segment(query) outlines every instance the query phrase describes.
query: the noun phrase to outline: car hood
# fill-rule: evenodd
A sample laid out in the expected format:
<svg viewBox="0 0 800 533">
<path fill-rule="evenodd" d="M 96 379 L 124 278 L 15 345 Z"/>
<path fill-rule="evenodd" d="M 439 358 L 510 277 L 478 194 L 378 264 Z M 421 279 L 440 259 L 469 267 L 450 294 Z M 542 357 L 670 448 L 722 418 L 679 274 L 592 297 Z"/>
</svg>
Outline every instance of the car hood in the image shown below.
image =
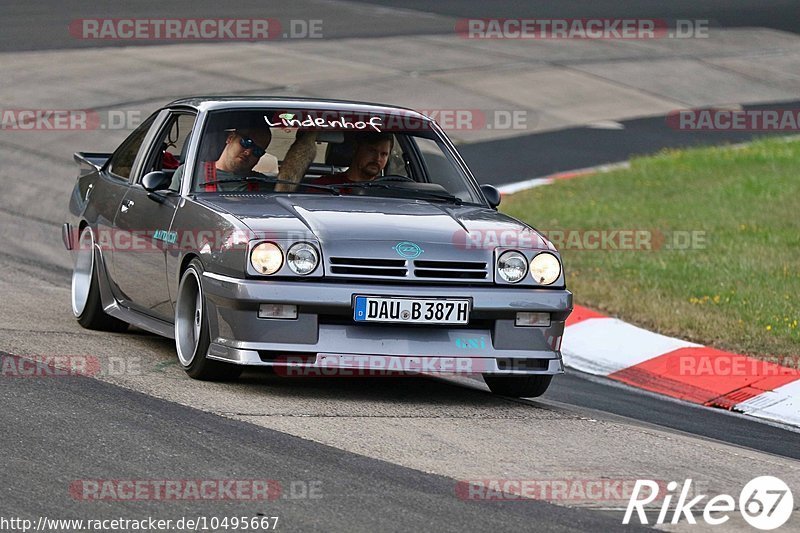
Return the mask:
<svg viewBox="0 0 800 533">
<path fill-rule="evenodd" d="M 555 250 L 551 243 L 535 230 L 513 218 L 488 208 L 428 202 L 423 200 L 351 196 L 333 197 L 318 195 L 277 195 L 224 194 L 202 199 L 202 202 L 236 216 L 254 232 L 268 234 L 275 232 L 312 232 L 322 244 L 368 241 L 394 242 L 403 241 L 486 249 L 497 247 Z"/>
</svg>

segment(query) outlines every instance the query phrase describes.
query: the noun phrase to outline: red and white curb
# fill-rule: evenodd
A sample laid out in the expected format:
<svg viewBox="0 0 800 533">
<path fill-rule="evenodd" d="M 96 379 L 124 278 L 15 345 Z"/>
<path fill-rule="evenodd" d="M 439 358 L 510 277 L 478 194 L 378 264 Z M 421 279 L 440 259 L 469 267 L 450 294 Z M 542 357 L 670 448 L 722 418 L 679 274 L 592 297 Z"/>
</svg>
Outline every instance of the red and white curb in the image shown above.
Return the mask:
<svg viewBox="0 0 800 533">
<path fill-rule="evenodd" d="M 562 355 L 567 366 L 586 373 L 602 376 L 639 388 L 705 406 L 722 408 L 789 425 L 800 426 L 800 370 L 716 349 L 654 333 L 576 305 L 572 315 L 568 318 L 562 344 Z"/>
<path fill-rule="evenodd" d="M 615 163 L 602 165 L 557 173 L 545 176 L 507 184 L 496 187 L 502 195 L 511 194 L 536 187 L 553 183 L 556 181 L 585 176 L 598 173 L 602 173 L 623 168 L 629 168 L 630 162 Z"/>
<path fill-rule="evenodd" d="M 789 425 L 800 427 L 800 368 L 791 368 L 741 355 L 726 352 L 651 332 L 576 305 L 567 322 L 561 348 L 565 365 L 585 373 L 602 376 L 634 387 L 705 406 L 721 408 Z M 629 167 L 628 161 L 558 173 L 497 187 L 501 194 L 506 195 L 563 180 Z"/>
</svg>

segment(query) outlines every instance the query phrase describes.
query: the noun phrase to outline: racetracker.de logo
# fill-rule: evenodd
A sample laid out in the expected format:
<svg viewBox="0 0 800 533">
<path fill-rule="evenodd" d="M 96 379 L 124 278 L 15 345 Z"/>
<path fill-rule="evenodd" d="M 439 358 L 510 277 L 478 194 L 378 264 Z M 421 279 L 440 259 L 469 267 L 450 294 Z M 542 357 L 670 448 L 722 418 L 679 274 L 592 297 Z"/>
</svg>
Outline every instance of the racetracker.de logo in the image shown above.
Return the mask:
<svg viewBox="0 0 800 533">
<path fill-rule="evenodd" d="M 267 501 L 279 499 L 282 493 L 281 483 L 272 479 L 165 479 L 161 480 L 151 479 L 87 479 L 73 481 L 68 488 L 72 499 L 88 501 L 144 501 L 149 500 L 170 501 L 193 500 L 224 500 Z"/>
<path fill-rule="evenodd" d="M 571 250 L 594 251 L 645 251 L 668 250 L 698 250 L 708 248 L 708 238 L 704 230 L 675 230 L 611 228 L 583 229 L 547 229 L 540 230 L 542 237 L 534 231 L 503 228 L 475 228 L 468 231 L 459 230 L 454 232 L 452 242 L 456 247 L 469 250 L 476 249 L 512 248 L 535 249 L 543 249 L 548 247 L 542 236 L 550 241 L 559 251 Z"/>
<path fill-rule="evenodd" d="M 139 110 L 105 110 L 101 111 L 89 109 L 63 109 L 30 108 L 26 109 L 0 109 L 0 130 L 7 131 L 51 131 L 58 132 L 62 131 L 119 130 L 133 130 L 143 122 L 143 113 Z"/>
<path fill-rule="evenodd" d="M 72 20 L 69 26 L 69 32 L 75 38 L 85 40 L 112 40 L 225 41 L 257 41 L 281 39 L 322 38 L 322 19 L 293 19 L 284 25 L 280 20 L 272 18 L 239 19 L 225 18 L 167 18 L 161 19 L 139 18 L 88 18 Z"/>
<path fill-rule="evenodd" d="M 98 247 L 103 251 L 123 252 L 162 253 L 165 249 L 191 251 L 207 249 L 213 251 L 247 250 L 250 241 L 315 241 L 314 236 L 303 231 L 269 232 L 258 232 L 238 229 L 234 230 L 206 229 L 185 230 L 153 229 L 122 229 L 104 227 L 93 229 L 93 241 L 81 241 L 79 228 L 72 228 L 68 238 L 74 245 L 73 250 L 83 250 Z"/>
<path fill-rule="evenodd" d="M 535 126 L 535 119 L 529 111 L 521 109 L 443 109 L 419 109 L 418 111 L 434 120 L 446 131 L 469 131 L 492 130 L 498 131 L 511 130 L 525 130 Z"/>
<path fill-rule="evenodd" d="M 101 357 L 90 355 L 31 355 L 19 356 L 0 353 L 0 377 L 15 378 L 40 378 L 85 376 L 89 377 L 112 376 L 137 376 L 144 374 L 142 357 L 136 356 L 107 356 Z"/>
<path fill-rule="evenodd" d="M 669 128 L 681 131 L 733 131 L 756 132 L 785 131 L 800 131 L 800 109 L 724 109 L 708 108 L 706 109 L 692 109 L 671 111 L 666 118 L 666 123 Z"/>
<path fill-rule="evenodd" d="M 321 354 L 317 356 L 297 356 L 289 355 L 277 357 L 274 368 L 276 374 L 286 377 L 391 377 L 416 376 L 422 374 L 434 375 L 473 374 L 496 371 L 496 364 L 493 358 L 446 356 L 391 356 L 348 354 Z M 485 338 L 464 336 L 456 339 L 453 344 L 453 350 L 472 353 L 485 349 L 488 345 Z M 509 369 L 525 368 L 523 363 L 512 360 L 509 363 Z M 550 341 L 560 343 L 561 337 Z"/>
<path fill-rule="evenodd" d="M 462 480 L 457 482 L 455 490 L 457 497 L 462 500 L 473 501 L 518 501 L 533 500 L 583 502 L 611 502 L 628 501 L 634 493 L 637 480 L 604 478 L 594 479 L 510 479 L 488 478 L 486 479 Z"/>
<path fill-rule="evenodd" d="M 666 374 L 671 376 L 714 377 L 743 377 L 752 378 L 786 376 L 800 376 L 800 358 L 796 356 L 780 356 L 757 359 L 741 355 L 720 352 L 709 354 L 687 354 L 667 359 Z"/>
<path fill-rule="evenodd" d="M 85 355 L 43 355 L 22 357 L 5 354 L 0 354 L 0 377 L 32 378 L 86 376 L 95 376 L 102 373 L 101 362 L 98 357 Z"/>
<path fill-rule="evenodd" d="M 566 39 L 599 40 L 632 40 L 666 38 L 707 38 L 709 21 L 701 19 L 693 20 L 676 20 L 672 25 L 662 19 L 589 18 L 542 19 L 526 18 L 522 19 L 510 18 L 472 18 L 457 20 L 455 27 L 456 34 L 465 39 L 522 39 L 543 40 Z"/>
<path fill-rule="evenodd" d="M 91 110 L 59 109 L 4 109 L 0 111 L 0 130 L 39 131 L 56 131 L 89 130 L 99 129 L 101 120 L 98 113 Z"/>
</svg>

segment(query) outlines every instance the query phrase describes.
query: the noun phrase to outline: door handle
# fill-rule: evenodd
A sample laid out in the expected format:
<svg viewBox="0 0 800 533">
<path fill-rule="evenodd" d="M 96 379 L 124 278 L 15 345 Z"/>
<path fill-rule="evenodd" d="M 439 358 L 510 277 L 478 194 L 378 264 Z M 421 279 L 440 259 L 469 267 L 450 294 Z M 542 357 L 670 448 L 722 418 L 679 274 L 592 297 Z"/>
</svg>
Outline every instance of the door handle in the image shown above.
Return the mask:
<svg viewBox="0 0 800 533">
<path fill-rule="evenodd" d="M 121 207 L 121 212 L 125 213 L 126 212 L 127 212 L 129 208 L 134 206 L 135 205 L 133 200 L 123 200 Z"/>
</svg>

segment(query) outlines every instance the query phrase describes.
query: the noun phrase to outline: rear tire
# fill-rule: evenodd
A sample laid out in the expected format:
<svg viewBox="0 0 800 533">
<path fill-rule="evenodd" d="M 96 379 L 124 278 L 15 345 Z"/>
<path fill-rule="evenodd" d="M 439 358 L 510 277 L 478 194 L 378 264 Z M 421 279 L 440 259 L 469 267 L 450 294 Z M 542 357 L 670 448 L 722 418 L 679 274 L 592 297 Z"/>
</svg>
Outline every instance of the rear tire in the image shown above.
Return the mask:
<svg viewBox="0 0 800 533">
<path fill-rule="evenodd" d="M 238 378 L 243 370 L 241 366 L 210 359 L 206 356 L 210 343 L 210 339 L 205 299 L 201 281 L 204 269 L 199 259 L 192 259 L 181 277 L 175 313 L 175 338 L 178 361 L 180 365 L 189 376 L 195 379 L 207 381 L 226 381 Z"/>
<path fill-rule="evenodd" d="M 116 332 L 122 332 L 127 330 L 129 324 L 105 313 L 101 301 L 97 270 L 98 266 L 95 260 L 95 247 L 91 229 L 87 226 L 81 232 L 75 256 L 71 285 L 71 293 L 72 311 L 79 324 L 86 329 Z"/>
<path fill-rule="evenodd" d="M 492 393 L 499 395 L 515 397 L 529 398 L 541 396 L 547 391 L 552 379 L 552 375 L 501 376 L 484 374 L 484 380 L 489 387 Z"/>
</svg>

